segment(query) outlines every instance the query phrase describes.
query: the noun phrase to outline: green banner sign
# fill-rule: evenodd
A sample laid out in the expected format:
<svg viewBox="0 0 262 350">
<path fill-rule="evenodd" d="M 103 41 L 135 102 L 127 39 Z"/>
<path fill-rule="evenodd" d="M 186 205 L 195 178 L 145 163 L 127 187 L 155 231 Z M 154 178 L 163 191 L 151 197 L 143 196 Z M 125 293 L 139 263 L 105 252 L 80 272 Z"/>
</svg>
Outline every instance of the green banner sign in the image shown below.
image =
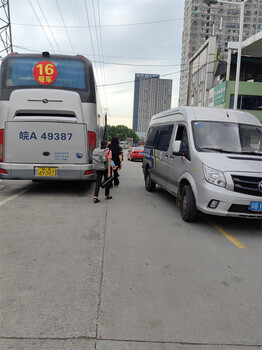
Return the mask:
<svg viewBox="0 0 262 350">
<path fill-rule="evenodd" d="M 225 102 L 226 92 L 226 81 L 219 85 L 214 87 L 214 106 L 220 105 L 221 104 Z"/>
</svg>

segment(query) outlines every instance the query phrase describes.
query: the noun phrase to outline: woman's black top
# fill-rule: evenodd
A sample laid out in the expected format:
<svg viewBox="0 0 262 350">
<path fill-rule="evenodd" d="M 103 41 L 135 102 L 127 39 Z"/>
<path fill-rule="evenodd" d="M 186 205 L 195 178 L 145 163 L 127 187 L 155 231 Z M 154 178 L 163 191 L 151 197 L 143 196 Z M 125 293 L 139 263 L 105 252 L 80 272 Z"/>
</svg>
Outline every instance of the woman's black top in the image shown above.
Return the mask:
<svg viewBox="0 0 262 350">
<path fill-rule="evenodd" d="M 120 166 L 120 161 L 119 157 L 120 155 L 123 151 L 122 152 L 122 147 L 118 146 L 112 147 L 109 146 L 109 147 L 112 152 L 112 159 L 114 162 L 116 166 Z"/>
</svg>

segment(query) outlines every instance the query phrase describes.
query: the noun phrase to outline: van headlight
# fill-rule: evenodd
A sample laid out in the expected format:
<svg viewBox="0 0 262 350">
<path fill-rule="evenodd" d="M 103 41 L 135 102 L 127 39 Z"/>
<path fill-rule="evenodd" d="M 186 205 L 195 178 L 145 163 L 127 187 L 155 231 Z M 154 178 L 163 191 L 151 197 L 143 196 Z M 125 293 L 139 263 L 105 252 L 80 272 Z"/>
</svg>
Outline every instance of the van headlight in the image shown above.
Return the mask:
<svg viewBox="0 0 262 350">
<path fill-rule="evenodd" d="M 224 175 L 223 172 L 211 168 L 203 164 L 204 175 L 206 180 L 208 182 L 221 187 L 226 187 L 226 180 Z"/>
</svg>

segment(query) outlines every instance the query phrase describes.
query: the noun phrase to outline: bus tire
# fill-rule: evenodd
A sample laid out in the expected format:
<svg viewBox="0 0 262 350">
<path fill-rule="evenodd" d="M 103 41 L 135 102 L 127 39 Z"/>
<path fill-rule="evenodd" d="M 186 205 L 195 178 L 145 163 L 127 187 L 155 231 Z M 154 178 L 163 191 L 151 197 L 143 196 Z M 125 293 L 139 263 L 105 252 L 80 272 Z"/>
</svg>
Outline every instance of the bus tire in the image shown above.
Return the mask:
<svg viewBox="0 0 262 350">
<path fill-rule="evenodd" d="M 145 173 L 145 187 L 148 192 L 153 192 L 155 190 L 156 184 L 151 178 L 150 171 L 148 168 Z"/>
<path fill-rule="evenodd" d="M 197 210 L 195 202 L 195 198 L 192 190 L 190 185 L 186 184 L 182 189 L 181 194 L 181 199 L 180 208 L 182 219 L 187 222 L 192 222 L 196 220 L 197 216 Z"/>
</svg>

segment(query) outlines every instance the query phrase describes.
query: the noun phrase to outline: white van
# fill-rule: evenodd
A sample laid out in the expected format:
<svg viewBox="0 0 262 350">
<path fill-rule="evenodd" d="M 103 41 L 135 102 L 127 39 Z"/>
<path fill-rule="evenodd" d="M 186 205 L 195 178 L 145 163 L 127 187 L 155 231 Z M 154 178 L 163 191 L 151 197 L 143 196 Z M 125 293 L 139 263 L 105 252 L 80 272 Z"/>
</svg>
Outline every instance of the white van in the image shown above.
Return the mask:
<svg viewBox="0 0 262 350">
<path fill-rule="evenodd" d="M 261 122 L 250 113 L 232 110 L 200 107 L 181 107 L 163 112 L 153 116 L 149 125 L 144 152 L 143 169 L 146 191 L 153 191 L 157 184 L 178 198 L 177 203 L 180 208 L 183 221 L 195 221 L 198 211 L 213 215 L 252 218 L 262 218 L 262 133 Z"/>
</svg>

